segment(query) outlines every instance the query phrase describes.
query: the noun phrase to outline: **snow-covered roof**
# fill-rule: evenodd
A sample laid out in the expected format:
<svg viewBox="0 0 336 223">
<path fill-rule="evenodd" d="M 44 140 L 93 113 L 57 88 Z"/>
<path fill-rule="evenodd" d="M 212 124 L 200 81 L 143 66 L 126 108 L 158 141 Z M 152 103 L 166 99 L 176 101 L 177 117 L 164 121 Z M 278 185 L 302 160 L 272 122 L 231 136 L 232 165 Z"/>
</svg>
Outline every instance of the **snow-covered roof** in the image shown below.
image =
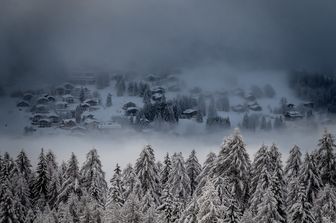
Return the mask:
<svg viewBox="0 0 336 223">
<path fill-rule="evenodd" d="M 114 122 L 108 122 L 106 123 L 102 123 L 98 125 L 98 128 L 101 129 L 119 129 L 123 127 L 119 124 Z"/>
<path fill-rule="evenodd" d="M 64 98 L 74 98 L 74 96 L 70 94 L 67 94 L 62 97 Z"/>
<path fill-rule="evenodd" d="M 187 110 L 183 111 L 183 114 L 191 114 L 197 112 L 199 112 L 195 109 L 185 109 Z"/>
</svg>

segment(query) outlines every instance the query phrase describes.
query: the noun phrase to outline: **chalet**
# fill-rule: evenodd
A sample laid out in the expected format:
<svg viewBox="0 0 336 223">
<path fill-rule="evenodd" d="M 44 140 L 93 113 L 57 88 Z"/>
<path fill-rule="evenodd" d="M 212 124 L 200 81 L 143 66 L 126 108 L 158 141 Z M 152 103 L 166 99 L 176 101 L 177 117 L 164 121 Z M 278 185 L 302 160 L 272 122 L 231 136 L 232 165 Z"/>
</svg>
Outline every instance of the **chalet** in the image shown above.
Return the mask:
<svg viewBox="0 0 336 223">
<path fill-rule="evenodd" d="M 262 107 L 255 101 L 254 102 L 248 103 L 248 108 L 253 111 L 262 111 Z"/>
<path fill-rule="evenodd" d="M 70 128 L 71 128 L 77 125 L 75 119 L 64 119 L 62 122 L 63 127 Z"/>
<path fill-rule="evenodd" d="M 183 118 L 189 119 L 192 118 L 196 117 L 198 114 L 198 110 L 194 109 L 187 109 L 183 111 L 182 114 Z"/>
<path fill-rule="evenodd" d="M 84 121 L 84 126 L 89 129 L 97 129 L 99 124 L 99 121 L 94 119 L 88 119 Z"/>
<path fill-rule="evenodd" d="M 152 96 L 152 100 L 155 101 L 160 101 L 164 98 L 163 94 L 159 93 L 154 93 Z"/>
<path fill-rule="evenodd" d="M 80 106 L 83 110 L 86 110 L 90 108 L 90 104 L 86 103 L 81 103 Z"/>
<path fill-rule="evenodd" d="M 233 106 L 231 106 L 232 111 L 237 112 L 246 112 L 246 107 L 240 104 Z"/>
<path fill-rule="evenodd" d="M 68 92 L 65 93 L 69 94 L 74 88 L 74 85 L 70 83 L 66 83 L 64 84 L 63 85 L 64 89 Z"/>
<path fill-rule="evenodd" d="M 50 123 L 59 123 L 60 119 L 59 115 L 58 115 L 55 113 L 51 113 L 48 115 L 48 119 L 52 122 Z"/>
<path fill-rule="evenodd" d="M 39 97 L 36 102 L 38 104 L 47 104 L 49 102 L 47 98 L 45 97 Z"/>
<path fill-rule="evenodd" d="M 43 114 L 38 113 L 34 114 L 31 118 L 32 122 L 33 125 L 37 125 L 39 121 L 45 117 L 45 115 Z"/>
<path fill-rule="evenodd" d="M 91 106 L 97 106 L 98 105 L 98 101 L 95 99 L 88 99 L 84 101 L 84 103 L 89 104 Z"/>
<path fill-rule="evenodd" d="M 46 128 L 51 127 L 51 121 L 48 119 L 42 119 L 38 121 L 38 127 L 42 128 Z"/>
<path fill-rule="evenodd" d="M 94 119 L 94 115 L 91 113 L 87 111 L 86 111 L 82 113 L 82 116 L 83 120 L 90 119 Z"/>
<path fill-rule="evenodd" d="M 136 104 L 132 102 L 127 102 L 129 103 L 124 104 L 122 108 L 125 110 L 126 110 L 131 107 L 136 107 Z"/>
<path fill-rule="evenodd" d="M 134 107 L 128 107 L 125 113 L 126 116 L 134 116 L 138 113 L 139 109 L 140 108 Z"/>
<path fill-rule="evenodd" d="M 47 98 L 49 102 L 55 102 L 56 100 L 57 99 L 53 96 L 48 96 Z"/>
<path fill-rule="evenodd" d="M 17 107 L 30 107 L 30 104 L 26 101 L 21 101 L 17 103 Z"/>
<path fill-rule="evenodd" d="M 286 111 L 285 118 L 288 120 L 293 120 L 302 119 L 304 117 L 300 112 L 296 111 L 288 111 L 287 113 Z"/>
<path fill-rule="evenodd" d="M 295 105 L 291 103 L 289 103 L 288 105 L 287 103 L 287 108 L 290 110 L 295 109 Z"/>
<path fill-rule="evenodd" d="M 74 103 L 74 98 L 71 94 L 67 94 L 62 97 L 64 102 L 70 103 L 68 104 Z"/>
<path fill-rule="evenodd" d="M 33 98 L 33 94 L 31 93 L 25 93 L 22 98 L 24 100 L 29 101 Z"/>
<path fill-rule="evenodd" d="M 256 98 L 252 93 L 248 93 L 245 97 L 246 100 L 251 101 L 255 101 L 256 99 Z"/>
<path fill-rule="evenodd" d="M 49 110 L 48 106 L 47 106 L 43 104 L 39 104 L 34 107 L 35 112 L 40 113 L 48 113 L 49 111 Z"/>
<path fill-rule="evenodd" d="M 67 109 L 68 105 L 68 103 L 64 102 L 57 102 L 55 105 L 55 109 L 60 110 L 62 110 Z"/>
<path fill-rule="evenodd" d="M 152 89 L 151 92 L 153 94 L 157 94 L 155 93 L 160 94 L 164 94 L 165 93 L 165 89 L 162 87 L 156 87 Z"/>
</svg>

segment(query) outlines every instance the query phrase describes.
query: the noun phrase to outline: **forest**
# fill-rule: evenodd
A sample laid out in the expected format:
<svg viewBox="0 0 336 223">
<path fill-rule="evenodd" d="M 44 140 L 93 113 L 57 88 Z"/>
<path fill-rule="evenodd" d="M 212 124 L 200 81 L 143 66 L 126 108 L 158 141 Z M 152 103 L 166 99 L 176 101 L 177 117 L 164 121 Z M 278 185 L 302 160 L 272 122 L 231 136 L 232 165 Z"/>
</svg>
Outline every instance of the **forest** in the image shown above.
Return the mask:
<svg viewBox="0 0 336 223">
<path fill-rule="evenodd" d="M 233 133 L 226 138 L 216 153 L 212 152 L 207 155 L 205 162 L 201 165 L 194 150 L 185 158 L 181 152 L 166 155 L 162 162 L 156 160 L 154 149 L 149 145 L 145 146 L 134 163 L 121 168 L 117 163 L 111 178 L 107 180 L 96 148 L 87 153 L 85 162 L 80 165 L 74 152 L 67 161 L 57 161 L 53 152 L 42 149 L 37 160 L 37 165 L 33 167 L 31 160 L 23 149 L 15 158 L 6 153 L 0 155 L 0 223 L 80 223 L 209 223 L 225 222 L 230 223 L 330 223 L 336 221 L 336 164 L 334 136 L 327 129 L 319 140 L 315 150 L 303 155 L 299 146 L 294 145 L 284 162 L 277 145 L 261 145 L 251 161 L 247 148 L 239 129 L 235 129 Z"/>
</svg>

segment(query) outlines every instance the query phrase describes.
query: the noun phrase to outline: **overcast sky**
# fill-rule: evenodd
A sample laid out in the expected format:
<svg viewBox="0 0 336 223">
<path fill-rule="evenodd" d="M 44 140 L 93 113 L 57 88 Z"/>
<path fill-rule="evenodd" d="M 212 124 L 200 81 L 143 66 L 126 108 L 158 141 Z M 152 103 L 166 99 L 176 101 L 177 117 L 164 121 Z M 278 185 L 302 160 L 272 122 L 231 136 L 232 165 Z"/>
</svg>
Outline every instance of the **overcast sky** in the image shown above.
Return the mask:
<svg viewBox="0 0 336 223">
<path fill-rule="evenodd" d="M 286 1 L 258 0 L 254 1 L 218 0 L 205 1 L 201 0 L 79 0 L 2 0 L 0 11 L 0 71 L 3 78 L 22 76 L 37 77 L 55 77 L 67 71 L 83 67 L 93 69 L 129 69 L 145 71 L 195 67 L 211 63 L 220 63 L 229 66 L 250 69 L 284 69 L 303 68 L 315 70 L 333 70 L 336 56 L 336 2 L 332 0 L 316 1 L 312 0 Z"/>
</svg>

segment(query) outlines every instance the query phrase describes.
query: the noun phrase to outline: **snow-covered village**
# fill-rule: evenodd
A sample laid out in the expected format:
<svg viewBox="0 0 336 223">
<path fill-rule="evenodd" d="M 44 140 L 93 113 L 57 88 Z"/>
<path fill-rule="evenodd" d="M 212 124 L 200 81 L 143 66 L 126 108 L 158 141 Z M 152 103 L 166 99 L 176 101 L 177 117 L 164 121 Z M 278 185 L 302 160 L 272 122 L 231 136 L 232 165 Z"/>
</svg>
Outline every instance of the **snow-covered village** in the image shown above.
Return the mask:
<svg viewBox="0 0 336 223">
<path fill-rule="evenodd" d="M 279 1 L 197 0 L 3 0 L 0 5 L 0 223 L 336 223 L 336 28 L 336 1 L 330 0 Z"/>
</svg>

